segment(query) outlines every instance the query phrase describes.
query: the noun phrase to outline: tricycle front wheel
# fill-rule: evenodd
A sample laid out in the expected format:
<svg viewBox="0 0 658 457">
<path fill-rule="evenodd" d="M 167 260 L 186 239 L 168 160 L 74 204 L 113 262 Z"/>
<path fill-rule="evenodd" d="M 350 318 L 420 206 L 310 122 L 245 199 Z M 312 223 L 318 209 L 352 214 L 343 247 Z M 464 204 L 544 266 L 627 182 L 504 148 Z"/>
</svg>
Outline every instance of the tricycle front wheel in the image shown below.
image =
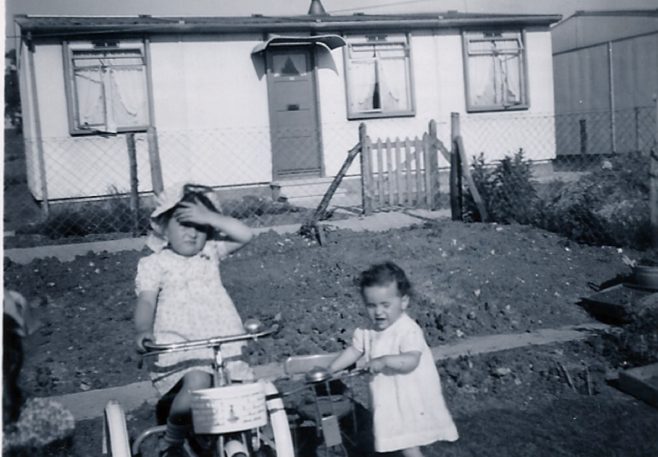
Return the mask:
<svg viewBox="0 0 658 457">
<path fill-rule="evenodd" d="M 103 454 L 108 454 L 112 457 L 131 457 L 129 438 L 126 421 L 125 414 L 120 404 L 115 400 L 110 400 L 107 404 L 104 411 L 103 449 Z"/>
</svg>

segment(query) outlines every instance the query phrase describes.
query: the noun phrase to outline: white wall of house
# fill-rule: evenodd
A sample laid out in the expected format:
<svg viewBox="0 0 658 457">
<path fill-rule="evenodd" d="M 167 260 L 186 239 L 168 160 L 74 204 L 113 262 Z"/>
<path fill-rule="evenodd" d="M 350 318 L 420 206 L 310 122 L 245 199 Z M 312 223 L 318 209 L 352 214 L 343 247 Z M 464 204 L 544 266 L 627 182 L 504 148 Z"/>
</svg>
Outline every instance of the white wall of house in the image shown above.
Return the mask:
<svg viewBox="0 0 658 457">
<path fill-rule="evenodd" d="M 128 192 L 130 188 L 129 165 L 125 135 L 107 136 L 71 136 L 69 131 L 62 44 L 48 44 L 35 46 L 34 60 L 40 127 L 41 145 L 43 156 L 48 199 L 59 199 L 109 195 Z M 28 183 L 35 198 L 43 199 L 37 163 L 39 151 L 35 130 L 31 128 L 25 139 L 30 156 L 28 161 L 34 164 L 28 168 Z M 146 136 L 139 133 L 136 138 L 136 152 L 138 163 L 140 190 L 150 190 L 150 174 Z M 35 122 L 32 113 L 30 123 Z"/>
<path fill-rule="evenodd" d="M 550 32 L 543 30 L 526 29 L 526 36 L 529 109 L 520 111 L 481 113 L 470 113 L 465 115 L 461 121 L 466 153 L 469 158 L 483 152 L 487 161 L 499 160 L 518 151 L 522 147 L 525 159 L 538 160 L 554 159 L 556 154 L 551 41 Z"/>
<path fill-rule="evenodd" d="M 272 178 L 272 156 L 270 144 L 267 80 L 262 56 L 252 57 L 251 51 L 263 38 L 258 34 L 220 36 L 185 35 L 154 38 L 150 44 L 154 115 L 163 174 L 165 184 L 185 180 L 211 185 L 245 185 L 270 182 Z M 415 116 L 366 120 L 368 133 L 372 139 L 421 136 L 431 119 L 437 120 L 439 137 L 449 148 L 450 112 L 461 113 L 464 140 L 468 156 L 484 151 L 488 160 L 497 160 L 523 147 L 527 158 L 538 160 L 555 157 L 555 142 L 553 114 L 553 80 L 550 33 L 544 29 L 526 31 L 529 110 L 508 112 L 466 113 L 461 33 L 456 30 L 416 31 L 410 34 L 410 40 Z M 35 61 L 48 194 L 50 199 L 108 195 L 116 191 L 129 191 L 128 157 L 125 136 L 71 136 L 69 132 L 62 45 L 43 44 L 36 47 Z M 334 176 L 345 159 L 347 151 L 357 143 L 359 120 L 347 120 L 343 50 L 316 50 L 318 99 L 322 135 L 324 168 L 327 176 Z M 151 191 L 148 144 L 145 134 L 136 134 L 140 191 Z M 35 198 L 41 198 L 37 167 L 31 165 L 29 183 Z M 27 163 L 36 163 L 36 147 Z M 359 173 L 357 160 L 349 173 Z M 441 157 L 439 166 L 448 166 Z"/>
<path fill-rule="evenodd" d="M 251 50 L 263 38 L 259 35 L 244 35 L 206 38 L 206 36 L 164 37 L 151 42 L 151 53 L 153 84 L 153 99 L 164 182 L 190 181 L 213 185 L 231 185 L 268 182 L 272 181 L 267 84 L 262 56 L 252 59 Z"/>
</svg>

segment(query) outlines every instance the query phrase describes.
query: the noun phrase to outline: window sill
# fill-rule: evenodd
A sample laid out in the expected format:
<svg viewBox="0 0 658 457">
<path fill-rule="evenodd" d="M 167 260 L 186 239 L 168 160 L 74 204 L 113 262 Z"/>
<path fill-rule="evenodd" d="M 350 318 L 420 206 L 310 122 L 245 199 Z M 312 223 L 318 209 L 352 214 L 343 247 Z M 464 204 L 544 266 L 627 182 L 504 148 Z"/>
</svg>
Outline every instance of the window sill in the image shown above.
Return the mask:
<svg viewBox="0 0 658 457">
<path fill-rule="evenodd" d="M 348 120 L 379 119 L 384 118 L 415 117 L 415 111 L 410 112 L 406 111 L 404 112 L 376 113 L 364 113 L 348 114 L 347 117 Z"/>
<path fill-rule="evenodd" d="M 84 129 L 70 130 L 69 132 L 71 136 L 79 137 L 82 136 L 110 136 L 129 133 L 146 133 L 148 129 L 148 126 L 139 126 L 141 127 L 122 128 L 118 128 L 116 132 L 111 132 L 102 130 L 88 129 Z"/>
<path fill-rule="evenodd" d="M 497 112 L 520 111 L 529 110 L 529 104 L 519 104 L 521 105 L 501 106 L 475 107 L 467 107 L 466 112 L 469 113 L 476 113 Z"/>
</svg>

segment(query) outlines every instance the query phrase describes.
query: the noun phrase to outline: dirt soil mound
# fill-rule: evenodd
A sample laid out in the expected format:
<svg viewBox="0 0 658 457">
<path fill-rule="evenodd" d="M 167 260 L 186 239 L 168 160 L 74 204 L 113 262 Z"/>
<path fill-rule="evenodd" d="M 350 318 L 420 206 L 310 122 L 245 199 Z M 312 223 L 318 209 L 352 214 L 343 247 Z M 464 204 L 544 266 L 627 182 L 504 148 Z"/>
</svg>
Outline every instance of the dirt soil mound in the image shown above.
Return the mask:
<svg viewBox="0 0 658 457">
<path fill-rule="evenodd" d="M 410 313 L 422 325 L 431 346 L 474 335 L 519 332 L 592 321 L 577 303 L 580 297 L 590 293 L 587 282 L 599 283 L 627 270 L 615 248 L 578 245 L 551 233 L 521 225 L 465 224 L 446 221 L 381 233 L 329 232 L 323 247 L 295 235 L 283 236 L 270 232 L 260 235 L 248 246 L 222 263 L 222 280 L 243 316 L 264 318 L 281 312 L 285 327 L 275 338 L 250 345 L 247 356 L 252 363 L 280 361 L 288 355 L 338 350 L 350 341 L 353 329 L 365 320 L 365 311 L 354 283 L 360 271 L 372 263 L 390 259 L 405 268 L 416 289 Z M 44 325 L 31 339 L 24 374 L 24 386 L 35 395 L 51 395 L 124 384 L 148 378 L 145 370 L 138 369 L 133 339 L 134 278 L 138 259 L 148 253 L 144 252 L 90 253 L 65 263 L 51 257 L 20 266 L 5 259 L 5 285 L 30 297 L 42 297 Z"/>
</svg>

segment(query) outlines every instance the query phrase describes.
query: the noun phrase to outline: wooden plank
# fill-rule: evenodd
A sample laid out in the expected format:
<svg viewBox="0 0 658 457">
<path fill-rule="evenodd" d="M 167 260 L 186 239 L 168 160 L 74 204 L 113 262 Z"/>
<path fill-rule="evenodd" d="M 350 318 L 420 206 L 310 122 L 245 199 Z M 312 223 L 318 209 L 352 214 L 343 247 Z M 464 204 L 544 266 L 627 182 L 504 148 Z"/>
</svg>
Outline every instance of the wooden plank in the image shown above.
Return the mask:
<svg viewBox="0 0 658 457">
<path fill-rule="evenodd" d="M 415 178 L 416 184 L 416 206 L 421 206 L 423 199 L 423 186 L 422 165 L 421 158 L 422 146 L 422 142 L 418 137 L 414 137 L 414 154 L 416 165 L 416 174 Z"/>
<path fill-rule="evenodd" d="M 429 137 L 428 133 L 423 133 L 423 149 L 424 175 L 424 197 L 425 203 L 428 209 L 431 209 L 432 205 L 432 195 L 433 191 L 431 171 L 431 162 L 430 158 L 431 150 L 431 146 Z"/>
<path fill-rule="evenodd" d="M 317 224 L 324 216 L 332 197 L 335 193 L 351 165 L 354 159 L 361 149 L 361 143 L 358 143 L 348 151 L 347 156 L 339 171 L 331 183 L 324 195 L 321 201 L 309 220 L 308 220 L 300 227 L 300 234 L 307 236 L 314 234 L 313 232 L 319 236 L 321 236 L 321 232 L 317 230 Z"/>
<path fill-rule="evenodd" d="M 378 139 L 376 144 L 377 154 L 377 168 L 378 172 L 377 175 L 377 194 L 378 204 L 380 209 L 384 207 L 384 183 L 383 176 L 384 178 L 383 169 L 383 145 L 381 139 Z"/>
<path fill-rule="evenodd" d="M 458 136 L 456 140 L 459 157 L 463 175 L 466 179 L 473 198 L 478 208 L 482 222 L 487 222 L 489 219 L 488 213 L 473 178 L 468 164 L 468 160 L 464 149 L 462 137 Z"/>
<path fill-rule="evenodd" d="M 359 128 L 360 160 L 361 181 L 362 209 L 364 215 L 370 215 L 372 212 L 372 180 L 371 155 L 371 151 L 365 123 L 360 123 Z"/>
<path fill-rule="evenodd" d="M 658 363 L 631 369 L 623 371 L 619 374 L 618 385 L 620 389 L 632 395 L 637 398 L 642 400 L 657 408 L 658 408 Z"/>
<path fill-rule="evenodd" d="M 431 204 L 430 209 L 435 210 L 439 208 L 440 202 L 440 190 L 439 167 L 439 145 L 442 145 L 437 136 L 437 126 L 435 120 L 431 120 L 429 124 L 428 131 L 430 143 L 429 148 L 429 155 L 428 168 L 430 169 L 431 185 L 432 189 L 431 198 Z"/>
<path fill-rule="evenodd" d="M 650 210 L 649 219 L 651 226 L 651 243 L 655 249 L 658 249 L 658 98 L 654 98 L 656 124 L 654 127 L 653 136 L 653 148 L 651 148 L 651 156 L 650 158 L 651 162 L 649 176 L 649 203 Z"/>
<path fill-rule="evenodd" d="M 130 185 L 130 205 L 132 233 L 134 237 L 139 234 L 139 199 L 138 188 L 139 184 L 138 179 L 138 168 L 136 154 L 135 134 L 131 132 L 126 135 L 126 141 L 128 154 Z"/>
<path fill-rule="evenodd" d="M 451 115 L 451 142 L 452 148 L 450 158 L 450 195 L 451 217 L 453 221 L 459 221 L 463 220 L 462 198 L 461 172 L 460 167 L 460 160 L 458 151 L 457 138 L 460 134 L 460 122 L 459 113 L 453 112 Z"/>
<path fill-rule="evenodd" d="M 153 189 L 154 193 L 158 194 L 162 192 L 164 188 L 159 151 L 157 131 L 155 127 L 152 126 L 147 128 L 147 136 L 151 177 Z"/>
<path fill-rule="evenodd" d="M 395 142 L 395 181 L 396 195 L 395 204 L 403 207 L 403 191 L 401 185 L 402 180 L 401 173 L 401 160 L 400 141 L 399 137 L 396 137 Z"/>
<path fill-rule="evenodd" d="M 404 139 L 405 159 L 405 183 L 406 193 L 405 200 L 408 207 L 413 205 L 412 175 L 411 164 L 412 160 L 411 149 L 411 143 L 408 137 Z"/>
<path fill-rule="evenodd" d="M 393 160 L 392 156 L 393 152 L 393 145 L 388 137 L 386 140 L 386 173 L 388 196 L 387 200 L 389 206 L 394 206 L 394 188 L 393 190 L 394 181 L 392 171 L 393 173 Z"/>
</svg>

